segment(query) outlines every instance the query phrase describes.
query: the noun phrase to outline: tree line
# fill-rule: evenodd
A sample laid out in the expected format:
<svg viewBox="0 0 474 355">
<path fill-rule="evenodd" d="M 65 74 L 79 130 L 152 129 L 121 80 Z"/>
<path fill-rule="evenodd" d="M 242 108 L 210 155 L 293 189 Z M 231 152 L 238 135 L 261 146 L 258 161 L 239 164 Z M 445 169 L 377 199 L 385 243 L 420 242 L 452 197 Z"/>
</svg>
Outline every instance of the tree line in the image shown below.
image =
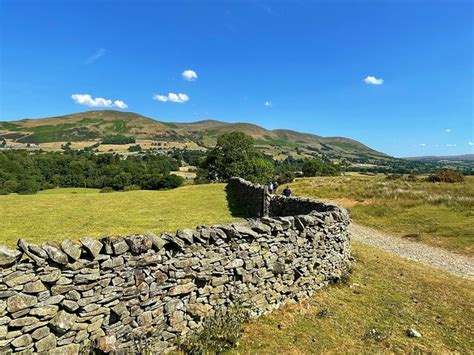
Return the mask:
<svg viewBox="0 0 474 355">
<path fill-rule="evenodd" d="M 125 157 L 117 154 L 95 154 L 90 152 L 78 151 L 54 152 L 0 151 L 0 194 L 16 193 L 23 194 L 33 194 L 40 190 L 58 187 L 65 187 L 110 188 L 114 190 L 141 189 L 157 190 L 179 187 L 184 181 L 181 177 L 170 175 L 170 171 L 179 170 L 179 161 L 170 157 L 151 154 Z"/>
</svg>

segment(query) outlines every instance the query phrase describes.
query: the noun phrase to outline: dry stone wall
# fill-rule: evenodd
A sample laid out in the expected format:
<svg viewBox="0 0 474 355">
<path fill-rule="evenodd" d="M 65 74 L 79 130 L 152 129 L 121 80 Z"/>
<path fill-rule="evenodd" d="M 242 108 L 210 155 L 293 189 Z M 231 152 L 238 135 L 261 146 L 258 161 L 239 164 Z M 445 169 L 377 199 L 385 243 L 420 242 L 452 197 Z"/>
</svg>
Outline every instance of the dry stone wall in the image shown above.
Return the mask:
<svg viewBox="0 0 474 355">
<path fill-rule="evenodd" d="M 99 240 L 84 237 L 78 241 L 65 240 L 60 245 L 46 244 L 39 246 L 20 240 L 16 249 L 0 248 L 0 352 L 19 352 L 23 351 L 77 354 L 83 346 L 90 344 L 106 352 L 115 351 L 127 353 L 138 338 L 148 337 L 154 341 L 156 351 L 171 349 L 177 338 L 198 330 L 204 319 L 220 309 L 227 309 L 237 302 L 242 306 L 249 308 L 254 316 L 270 311 L 286 303 L 304 299 L 326 284 L 341 277 L 349 267 L 350 249 L 350 237 L 347 231 L 349 219 L 344 209 L 333 206 L 320 211 L 315 210 L 301 215 L 265 217 L 246 220 L 228 225 L 200 226 L 194 229 L 180 230 L 173 234 L 148 234 L 116 238 L 105 237 Z"/>
</svg>

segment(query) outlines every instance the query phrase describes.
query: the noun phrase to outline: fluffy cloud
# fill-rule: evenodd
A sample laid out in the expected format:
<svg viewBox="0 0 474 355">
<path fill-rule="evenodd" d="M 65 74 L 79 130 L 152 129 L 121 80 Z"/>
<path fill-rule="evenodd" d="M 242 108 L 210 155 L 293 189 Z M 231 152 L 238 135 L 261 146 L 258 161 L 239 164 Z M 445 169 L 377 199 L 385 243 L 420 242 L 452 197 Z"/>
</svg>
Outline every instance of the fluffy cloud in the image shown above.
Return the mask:
<svg viewBox="0 0 474 355">
<path fill-rule="evenodd" d="M 168 95 L 161 95 L 157 94 L 153 95 L 153 99 L 161 102 L 165 102 L 184 103 L 188 101 L 189 101 L 189 97 L 187 94 L 179 93 L 168 93 Z"/>
<path fill-rule="evenodd" d="M 115 100 L 107 99 L 99 97 L 95 98 L 88 94 L 73 94 L 71 97 L 75 103 L 91 107 L 117 107 L 121 109 L 127 108 L 128 106 L 124 101 L 120 100 Z"/>
<path fill-rule="evenodd" d="M 468 144 L 468 145 L 473 146 L 474 146 L 474 142 L 469 141 Z"/>
<path fill-rule="evenodd" d="M 268 107 L 272 107 L 272 102 L 270 101 L 266 101 L 264 104 L 264 106 Z"/>
<path fill-rule="evenodd" d="M 446 144 L 446 147 L 456 147 L 456 144 Z"/>
<path fill-rule="evenodd" d="M 449 129 L 444 130 L 448 133 L 450 133 L 452 130 L 448 128 Z"/>
<path fill-rule="evenodd" d="M 373 76 L 367 76 L 364 80 L 364 82 L 368 85 L 382 85 L 384 81 L 382 78 L 377 78 Z"/>
<path fill-rule="evenodd" d="M 420 147 L 424 147 L 427 145 L 424 143 L 419 144 Z"/>
<path fill-rule="evenodd" d="M 189 70 L 185 70 L 182 74 L 183 79 L 187 80 L 188 81 L 195 81 L 198 77 L 197 73 L 195 71 L 191 70 L 187 69 Z"/>
</svg>

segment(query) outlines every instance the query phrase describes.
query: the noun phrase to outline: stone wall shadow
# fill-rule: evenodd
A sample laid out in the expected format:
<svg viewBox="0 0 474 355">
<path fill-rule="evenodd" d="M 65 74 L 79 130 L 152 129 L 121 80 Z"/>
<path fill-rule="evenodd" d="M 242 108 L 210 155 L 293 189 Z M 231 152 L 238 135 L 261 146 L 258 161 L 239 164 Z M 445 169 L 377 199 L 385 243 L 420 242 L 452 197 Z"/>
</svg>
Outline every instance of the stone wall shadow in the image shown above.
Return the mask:
<svg viewBox="0 0 474 355">
<path fill-rule="evenodd" d="M 229 187 L 229 185 L 226 185 L 225 189 L 227 202 L 228 202 L 229 209 L 233 217 L 242 218 L 251 218 L 256 216 L 251 215 L 245 208 L 240 205 L 236 191 Z"/>
</svg>

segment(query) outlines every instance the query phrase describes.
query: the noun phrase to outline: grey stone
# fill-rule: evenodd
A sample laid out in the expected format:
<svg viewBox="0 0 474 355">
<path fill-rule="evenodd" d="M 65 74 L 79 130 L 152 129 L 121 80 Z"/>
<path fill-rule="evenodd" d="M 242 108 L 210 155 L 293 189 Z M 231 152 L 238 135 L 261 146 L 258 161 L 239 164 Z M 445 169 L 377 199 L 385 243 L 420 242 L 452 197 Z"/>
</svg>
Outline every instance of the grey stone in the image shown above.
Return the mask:
<svg viewBox="0 0 474 355">
<path fill-rule="evenodd" d="M 174 296 L 178 295 L 187 294 L 193 291 L 196 287 L 196 285 L 192 282 L 190 282 L 188 283 L 176 286 L 170 289 L 169 293 L 168 291 L 168 296 Z"/>
<path fill-rule="evenodd" d="M 69 330 L 74 324 L 76 320 L 77 316 L 74 314 L 67 313 L 66 311 L 61 310 L 61 311 L 57 313 L 54 317 L 49 323 L 50 327 L 56 332 L 60 334 L 63 334 Z"/>
<path fill-rule="evenodd" d="M 58 312 L 59 308 L 57 305 L 49 305 L 37 308 L 33 308 L 29 313 L 31 315 L 43 318 L 46 317 L 51 317 L 55 315 Z"/>
<path fill-rule="evenodd" d="M 0 340 L 2 340 L 6 338 L 8 331 L 8 327 L 4 325 L 0 326 Z"/>
<path fill-rule="evenodd" d="M 125 253 L 129 250 L 129 246 L 128 245 L 123 238 L 119 238 L 112 240 L 112 247 L 115 255 L 120 255 Z"/>
<path fill-rule="evenodd" d="M 18 327 L 22 327 L 31 325 L 36 323 L 39 322 L 39 319 L 34 317 L 25 317 L 21 318 L 14 319 L 9 323 L 9 327 L 14 327 L 12 328 Z"/>
<path fill-rule="evenodd" d="M 36 351 L 40 353 L 48 351 L 49 352 L 55 349 L 57 345 L 57 342 L 56 337 L 54 334 L 50 333 L 50 334 L 42 338 L 41 340 L 37 341 L 35 347 L 36 347 Z M 71 353 L 66 352 L 62 354 L 67 354 L 69 355 Z"/>
<path fill-rule="evenodd" d="M 5 282 L 10 288 L 20 285 L 22 285 L 33 280 L 35 277 L 35 275 L 33 274 L 26 274 L 22 273 L 22 274 L 16 277 L 12 278 L 7 278 L 6 277 Z"/>
<path fill-rule="evenodd" d="M 66 239 L 61 242 L 61 248 L 63 251 L 65 253 L 74 260 L 78 260 L 80 258 L 82 251 L 81 245 L 79 243 L 71 241 Z"/>
<path fill-rule="evenodd" d="M 130 236 L 125 238 L 125 240 L 128 245 L 133 253 L 139 254 L 144 253 L 152 248 L 153 244 L 151 239 L 144 235 L 138 235 L 134 236 Z"/>
<path fill-rule="evenodd" d="M 413 337 L 417 338 L 422 337 L 421 333 L 419 332 L 415 329 L 413 328 L 411 328 L 407 330 L 407 334 L 409 337 Z"/>
<path fill-rule="evenodd" d="M 46 283 L 53 283 L 60 279 L 61 275 L 61 271 L 57 269 L 55 269 L 51 271 L 44 275 L 40 275 L 40 280 Z"/>
<path fill-rule="evenodd" d="M 47 290 L 47 289 L 44 285 L 41 280 L 36 280 L 38 281 L 30 282 L 24 285 L 23 290 L 24 293 L 30 293 L 37 294 Z"/>
<path fill-rule="evenodd" d="M 45 306 L 58 304 L 63 300 L 65 296 L 63 295 L 57 295 L 49 297 L 43 301 L 38 303 L 36 306 L 37 308 Z"/>
<path fill-rule="evenodd" d="M 31 335 L 34 340 L 38 340 L 43 338 L 49 335 L 50 334 L 50 330 L 49 327 L 45 326 L 38 328 L 31 333 Z"/>
<path fill-rule="evenodd" d="M 101 242 L 95 239 L 87 237 L 85 237 L 80 239 L 80 241 L 83 246 L 93 258 L 96 258 L 99 254 L 103 246 Z"/>
<path fill-rule="evenodd" d="M 47 254 L 40 248 L 38 246 L 36 250 L 41 250 L 40 255 L 33 253 L 30 247 L 30 244 L 25 241 L 26 240 L 20 239 L 19 239 L 17 243 L 18 248 L 24 252 L 27 256 L 37 264 L 41 265 L 45 263 L 45 259 L 47 259 Z"/>
<path fill-rule="evenodd" d="M 19 293 L 19 294 L 10 297 L 7 301 L 7 308 L 8 312 L 13 313 L 22 310 L 26 308 L 33 307 L 37 302 L 37 297 L 35 296 L 23 294 Z"/>
<path fill-rule="evenodd" d="M 51 260 L 58 264 L 62 265 L 66 265 L 68 263 L 68 259 L 66 254 L 61 251 L 60 249 L 55 246 L 48 244 L 44 244 L 42 247 L 46 252 Z"/>
<path fill-rule="evenodd" d="M 20 260 L 22 256 L 22 252 L 18 250 L 10 249 L 4 246 L 0 246 L 0 267 L 8 267 L 16 263 Z"/>
<path fill-rule="evenodd" d="M 70 312 L 75 312 L 79 307 L 78 303 L 74 301 L 70 300 L 63 300 L 61 304 L 64 308 L 66 310 Z"/>
<path fill-rule="evenodd" d="M 24 334 L 14 339 L 11 344 L 16 348 L 25 347 L 31 344 L 33 341 L 32 337 L 28 334 Z"/>
<path fill-rule="evenodd" d="M 213 307 L 207 304 L 198 303 L 194 303 L 196 304 L 191 304 L 187 305 L 186 310 L 187 312 L 193 316 L 198 317 L 204 317 L 208 315 L 212 308 Z"/>
</svg>

